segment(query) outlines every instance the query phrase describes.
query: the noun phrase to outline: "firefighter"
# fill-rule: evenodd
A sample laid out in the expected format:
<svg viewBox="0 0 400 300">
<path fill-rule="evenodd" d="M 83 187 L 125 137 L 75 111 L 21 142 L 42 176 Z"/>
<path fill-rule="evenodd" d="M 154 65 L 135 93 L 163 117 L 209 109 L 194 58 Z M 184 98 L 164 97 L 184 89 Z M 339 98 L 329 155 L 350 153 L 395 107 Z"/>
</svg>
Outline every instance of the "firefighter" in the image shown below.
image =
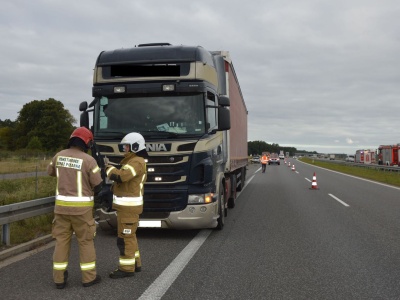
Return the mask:
<svg viewBox="0 0 400 300">
<path fill-rule="evenodd" d="M 88 287 L 100 282 L 101 278 L 96 272 L 96 256 L 94 244 L 94 239 L 96 231 L 96 225 L 93 216 L 94 197 L 100 192 L 102 185 L 101 171 L 94 158 L 86 153 L 93 142 L 93 136 L 91 131 L 83 126 L 74 130 L 70 137 L 67 148 L 59 152 L 54 156 L 47 169 L 48 175 L 57 177 L 57 185 L 55 201 L 54 218 L 52 226 L 52 236 L 56 239 L 56 243 L 53 255 L 53 279 L 58 289 L 62 289 L 66 286 L 68 275 L 67 269 L 69 261 L 69 257 L 72 235 L 75 234 L 79 246 L 80 266 L 82 274 L 82 283 L 84 287 Z"/>
<path fill-rule="evenodd" d="M 126 135 L 121 141 L 119 145 L 120 151 L 125 153 L 119 168 L 114 166 L 108 166 L 106 172 L 108 178 L 114 181 L 112 186 L 113 198 L 112 208 L 117 212 L 117 227 L 118 233 L 117 242 L 117 246 L 120 251 L 118 268 L 109 275 L 111 278 L 115 279 L 133 276 L 137 272 L 141 272 L 141 261 L 136 234 L 139 220 L 139 216 L 143 210 L 143 199 L 144 183 L 147 177 L 145 158 L 148 157 L 146 150 L 144 137 L 141 134 L 133 132 Z"/>
<path fill-rule="evenodd" d="M 265 173 L 267 162 L 268 164 L 268 158 L 266 154 L 264 153 L 261 158 L 260 160 L 262 165 L 262 173 Z"/>
</svg>

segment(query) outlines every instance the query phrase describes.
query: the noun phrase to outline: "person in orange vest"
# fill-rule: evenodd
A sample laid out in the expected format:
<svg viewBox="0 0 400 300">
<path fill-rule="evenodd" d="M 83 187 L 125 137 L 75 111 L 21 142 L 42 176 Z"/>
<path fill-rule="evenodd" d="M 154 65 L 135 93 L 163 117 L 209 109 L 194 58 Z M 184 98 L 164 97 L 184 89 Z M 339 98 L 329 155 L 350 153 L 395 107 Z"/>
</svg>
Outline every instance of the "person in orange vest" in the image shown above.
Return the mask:
<svg viewBox="0 0 400 300">
<path fill-rule="evenodd" d="M 103 181 L 101 175 L 101 170 L 93 157 L 86 153 L 93 142 L 93 135 L 91 131 L 83 126 L 74 130 L 70 137 L 67 148 L 59 152 L 54 156 L 47 169 L 48 175 L 57 177 L 57 183 L 52 234 L 56 241 L 53 257 L 53 279 L 57 289 L 62 289 L 66 286 L 68 275 L 67 267 L 68 267 L 71 242 L 74 232 L 79 246 L 80 267 L 82 274 L 82 283 L 85 288 L 101 282 L 101 278 L 96 272 L 96 256 L 94 243 L 94 239 L 96 232 L 96 225 L 93 214 L 94 199 L 102 189 Z"/>
<path fill-rule="evenodd" d="M 133 132 L 126 135 L 119 144 L 120 150 L 124 152 L 124 157 L 120 163 L 121 167 L 119 169 L 113 166 L 108 166 L 106 170 L 107 177 L 114 181 L 112 186 L 113 196 L 113 201 L 112 208 L 117 211 L 118 234 L 117 241 L 117 246 L 120 252 L 118 268 L 109 274 L 110 278 L 115 279 L 134 276 L 135 272 L 140 272 L 142 264 L 137 240 L 136 233 L 139 221 L 139 216 L 143 211 L 143 204 L 144 184 L 147 178 L 146 159 L 148 155 L 146 150 L 145 141 L 142 135 L 135 132 Z"/>
<path fill-rule="evenodd" d="M 268 158 L 266 154 L 263 154 L 260 160 L 262 165 L 262 173 L 265 173 L 267 162 L 268 164 Z"/>
</svg>

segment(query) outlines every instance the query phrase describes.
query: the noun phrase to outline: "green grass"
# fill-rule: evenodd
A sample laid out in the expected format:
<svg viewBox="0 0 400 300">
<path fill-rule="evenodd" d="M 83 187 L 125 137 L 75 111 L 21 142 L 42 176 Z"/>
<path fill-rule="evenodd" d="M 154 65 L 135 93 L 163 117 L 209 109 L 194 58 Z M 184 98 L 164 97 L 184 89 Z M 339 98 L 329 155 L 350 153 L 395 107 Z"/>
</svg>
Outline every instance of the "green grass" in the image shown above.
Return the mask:
<svg viewBox="0 0 400 300">
<path fill-rule="evenodd" d="M 0 205 L 6 205 L 19 202 L 35 199 L 47 197 L 55 195 L 56 181 L 56 177 L 44 176 L 39 176 L 36 181 L 36 177 L 32 177 L 20 179 L 4 180 L 0 180 Z"/>
<path fill-rule="evenodd" d="M 52 213 L 43 215 L 15 222 L 10 225 L 10 239 L 12 245 L 16 245 L 27 242 L 34 239 L 51 233 L 52 226 L 52 222 L 54 214 Z"/>
<path fill-rule="evenodd" d="M 14 159 L 10 159 L 4 160 L 4 159 L 0 161 L 0 174 L 19 173 L 34 172 L 39 171 L 37 172 L 46 171 L 48 165 L 51 159 L 30 159 L 26 160 Z"/>
<path fill-rule="evenodd" d="M 327 161 L 318 160 L 316 159 L 314 160 L 311 158 L 304 157 L 298 160 L 313 165 L 324 168 L 351 175 L 383 183 L 400 187 L 400 172 L 394 172 L 386 170 L 386 171 L 367 168 L 349 164 L 340 164 Z"/>
<path fill-rule="evenodd" d="M 35 177 L 20 179 L 4 180 L 0 180 L 0 205 L 6 205 L 41 198 L 43 198 L 55 195 L 56 181 L 55 177 L 46 176 L 38 178 L 37 182 Z M 49 234 L 51 231 L 51 227 L 53 216 L 53 212 L 45 215 L 35 217 L 11 223 L 10 226 L 10 233 L 11 247 L 31 240 L 38 237 Z M 0 250 L 5 249 L 6 245 L 0 245 Z"/>
</svg>

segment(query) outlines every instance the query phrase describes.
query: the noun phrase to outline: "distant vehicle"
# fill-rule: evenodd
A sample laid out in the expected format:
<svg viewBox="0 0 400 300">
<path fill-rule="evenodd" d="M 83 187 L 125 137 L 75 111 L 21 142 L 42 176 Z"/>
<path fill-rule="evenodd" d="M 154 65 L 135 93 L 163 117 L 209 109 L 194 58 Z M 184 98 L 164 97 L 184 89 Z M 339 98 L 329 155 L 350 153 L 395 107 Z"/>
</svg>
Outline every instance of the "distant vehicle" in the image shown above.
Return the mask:
<svg viewBox="0 0 400 300">
<path fill-rule="evenodd" d="M 281 165 L 280 164 L 280 159 L 277 153 L 272 153 L 270 156 L 270 158 L 268 162 L 268 165 L 275 164 Z"/>
<path fill-rule="evenodd" d="M 380 145 L 378 149 L 378 164 L 382 165 L 386 165 L 390 166 L 399 165 L 399 157 L 400 155 L 399 146 L 398 144 L 396 145 Z"/>
<path fill-rule="evenodd" d="M 255 163 L 260 163 L 260 156 L 255 156 L 251 158 L 251 162 L 252 164 Z"/>
<path fill-rule="evenodd" d="M 353 155 L 348 155 L 345 160 L 347 162 L 355 162 L 355 156 Z"/>
<path fill-rule="evenodd" d="M 375 151 L 373 150 L 357 150 L 355 156 L 355 162 L 358 163 L 370 164 L 373 163 L 373 165 L 376 161 L 375 155 Z"/>
<path fill-rule="evenodd" d="M 279 159 L 281 159 L 281 160 L 285 158 L 284 151 L 282 150 L 280 150 Z"/>
<path fill-rule="evenodd" d="M 329 157 L 330 160 L 335 160 L 335 154 L 330 154 Z"/>
</svg>

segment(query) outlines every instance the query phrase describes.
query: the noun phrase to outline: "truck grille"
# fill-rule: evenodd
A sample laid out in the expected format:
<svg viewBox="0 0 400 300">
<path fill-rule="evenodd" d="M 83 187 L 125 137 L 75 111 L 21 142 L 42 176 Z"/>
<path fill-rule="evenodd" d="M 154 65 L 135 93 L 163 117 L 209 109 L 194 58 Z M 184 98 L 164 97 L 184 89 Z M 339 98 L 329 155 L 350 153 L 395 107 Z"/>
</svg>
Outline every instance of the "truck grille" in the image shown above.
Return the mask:
<svg viewBox="0 0 400 300">
<path fill-rule="evenodd" d="M 187 193 L 181 192 L 183 193 L 158 193 L 149 191 L 145 189 L 144 200 L 144 207 L 143 205 L 144 212 L 148 211 L 155 212 L 161 212 L 178 211 L 183 210 L 186 206 Z"/>
</svg>

